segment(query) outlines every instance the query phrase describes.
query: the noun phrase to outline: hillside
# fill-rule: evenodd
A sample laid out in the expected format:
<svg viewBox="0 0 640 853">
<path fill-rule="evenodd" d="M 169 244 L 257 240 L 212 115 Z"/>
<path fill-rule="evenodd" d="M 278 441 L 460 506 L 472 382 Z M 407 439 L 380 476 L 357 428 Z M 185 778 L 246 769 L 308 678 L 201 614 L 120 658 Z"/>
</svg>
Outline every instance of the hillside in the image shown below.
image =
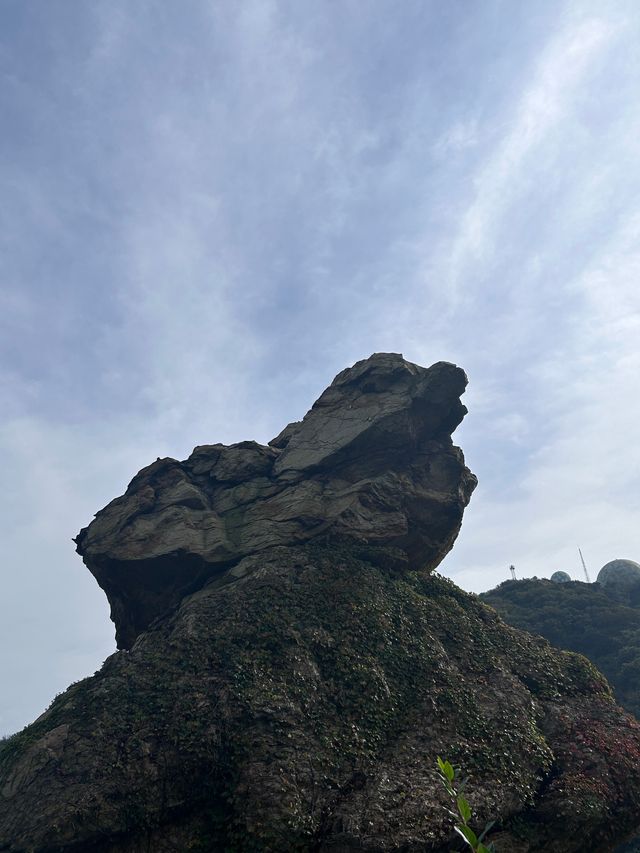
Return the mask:
<svg viewBox="0 0 640 853">
<path fill-rule="evenodd" d="M 586 655 L 606 677 L 613 688 L 617 701 L 640 719 L 640 604 L 635 589 L 630 596 L 612 595 L 602 585 L 578 582 L 556 583 L 542 579 L 506 581 L 495 589 L 483 594 L 480 598 L 495 608 L 505 621 L 516 627 L 544 637 L 559 648 Z"/>
</svg>

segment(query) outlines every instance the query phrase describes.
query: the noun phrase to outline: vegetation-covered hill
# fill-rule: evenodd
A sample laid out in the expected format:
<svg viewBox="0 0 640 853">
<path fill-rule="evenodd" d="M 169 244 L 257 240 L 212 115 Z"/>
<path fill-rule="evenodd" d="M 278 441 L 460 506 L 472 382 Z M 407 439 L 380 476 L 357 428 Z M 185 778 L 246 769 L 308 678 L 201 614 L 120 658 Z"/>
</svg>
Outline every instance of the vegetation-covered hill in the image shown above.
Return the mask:
<svg viewBox="0 0 640 853">
<path fill-rule="evenodd" d="M 584 654 L 602 671 L 612 686 L 618 701 L 640 720 L 640 605 L 635 594 L 623 601 L 607 593 L 602 586 L 575 581 L 568 583 L 556 583 L 542 579 L 506 581 L 493 590 L 483 594 L 481 598 L 495 608 L 505 621 L 514 626 L 544 637 L 557 647 Z"/>
<path fill-rule="evenodd" d="M 435 774 L 436 756 L 445 755 L 471 776 L 466 790 L 479 828 L 490 818 L 500 821 L 493 836 L 499 853 L 573 853 L 590 841 L 599 852 L 608 850 L 640 821 L 640 726 L 613 703 L 607 683 L 585 658 L 554 649 L 547 642 L 505 625 L 491 609 L 438 576 L 407 572 L 387 549 L 362 550 L 317 544 L 244 559 L 237 579 L 216 579 L 142 634 L 131 650 L 115 653 L 98 674 L 69 688 L 38 721 L 0 747 L 0 849 L 14 853 L 118 853 L 204 851 L 246 853 L 302 851 L 447 852 L 454 846 L 445 793 Z"/>
</svg>

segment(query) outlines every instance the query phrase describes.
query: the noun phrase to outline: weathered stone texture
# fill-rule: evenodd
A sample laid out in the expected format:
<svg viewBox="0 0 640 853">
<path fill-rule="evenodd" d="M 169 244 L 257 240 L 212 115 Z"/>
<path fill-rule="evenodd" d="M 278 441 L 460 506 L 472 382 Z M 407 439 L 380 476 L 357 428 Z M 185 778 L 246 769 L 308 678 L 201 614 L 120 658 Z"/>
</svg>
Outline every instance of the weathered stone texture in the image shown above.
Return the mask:
<svg viewBox="0 0 640 853">
<path fill-rule="evenodd" d="M 386 549 L 372 549 L 370 562 L 355 545 L 310 544 L 296 548 L 279 547 L 244 559 L 227 575 L 218 576 L 139 637 L 132 650 L 116 652 L 95 676 L 70 687 L 37 722 L 0 748 L 0 850 L 16 853 L 173 853 L 192 850 L 202 853 L 337 853 L 448 853 L 455 845 L 446 798 L 435 772 L 437 755 L 462 766 L 477 828 L 495 818 L 497 853 L 582 853 L 585 847 L 605 853 L 640 821 L 640 725 L 614 705 L 606 682 L 582 657 L 554 650 L 544 641 L 505 626 L 491 609 L 434 574 L 409 572 L 379 558 Z"/>
<path fill-rule="evenodd" d="M 280 545 L 297 545 L 314 539 L 347 540 L 397 547 L 404 555 L 408 568 L 433 569 L 451 549 L 476 480 L 465 466 L 462 452 L 452 444 L 451 434 L 467 412 L 459 399 L 468 382 L 462 369 L 441 362 L 426 370 L 394 354 L 377 354 L 340 373 L 301 422 L 290 424 L 268 447 L 248 441 L 227 447 L 219 444 L 197 447 L 187 461 L 160 459 L 137 474 L 122 497 L 113 500 L 77 538 L 78 550 L 109 598 L 119 647 L 130 647 L 140 632 L 212 576 L 225 571 L 244 557 Z"/>
</svg>

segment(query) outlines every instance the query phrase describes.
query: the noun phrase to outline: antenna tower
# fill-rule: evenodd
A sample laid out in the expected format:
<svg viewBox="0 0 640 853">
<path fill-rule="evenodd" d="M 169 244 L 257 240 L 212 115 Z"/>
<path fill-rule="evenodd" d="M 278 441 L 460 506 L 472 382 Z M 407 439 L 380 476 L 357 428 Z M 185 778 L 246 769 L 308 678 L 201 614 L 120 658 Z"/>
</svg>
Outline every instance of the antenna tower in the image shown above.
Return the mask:
<svg viewBox="0 0 640 853">
<path fill-rule="evenodd" d="M 578 548 L 579 553 L 583 568 L 585 576 L 587 583 L 591 583 L 590 579 L 582 552 L 580 548 Z"/>
<path fill-rule="evenodd" d="M 510 565 L 509 568 L 510 573 L 511 571 L 511 576 L 512 580 L 516 580 L 515 567 L 514 565 Z"/>
</svg>

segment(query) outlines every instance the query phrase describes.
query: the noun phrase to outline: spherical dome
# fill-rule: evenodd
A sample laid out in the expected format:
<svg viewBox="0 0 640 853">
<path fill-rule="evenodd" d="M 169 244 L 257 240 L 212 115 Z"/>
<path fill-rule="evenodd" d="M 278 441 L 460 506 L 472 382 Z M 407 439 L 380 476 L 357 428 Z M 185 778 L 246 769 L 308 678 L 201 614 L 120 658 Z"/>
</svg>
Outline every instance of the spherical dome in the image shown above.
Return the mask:
<svg viewBox="0 0 640 853">
<path fill-rule="evenodd" d="M 615 559 L 602 567 L 597 577 L 597 582 L 601 584 L 606 588 L 623 590 L 628 589 L 640 583 L 640 565 L 632 560 L 622 559 Z"/>
<path fill-rule="evenodd" d="M 556 571 L 551 575 L 550 580 L 556 583 L 564 583 L 569 582 L 572 580 L 569 574 L 563 571 Z"/>
</svg>

